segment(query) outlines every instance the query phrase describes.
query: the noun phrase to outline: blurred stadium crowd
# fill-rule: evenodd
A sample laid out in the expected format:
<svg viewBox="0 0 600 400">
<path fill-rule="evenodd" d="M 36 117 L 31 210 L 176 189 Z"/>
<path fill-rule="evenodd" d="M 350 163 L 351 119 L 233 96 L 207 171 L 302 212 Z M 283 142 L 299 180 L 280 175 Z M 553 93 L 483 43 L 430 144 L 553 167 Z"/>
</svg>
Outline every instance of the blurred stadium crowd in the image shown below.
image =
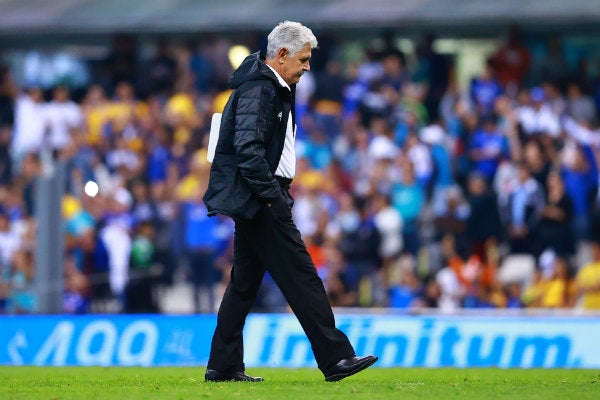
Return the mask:
<svg viewBox="0 0 600 400">
<path fill-rule="evenodd" d="M 382 49 L 365 48 L 362 62 L 345 64 L 335 57 L 335 45 L 327 44 L 315 52 L 312 72 L 304 76 L 297 90 L 298 166 L 292 189 L 295 200 L 293 213 L 334 307 L 438 308 L 446 312 L 461 308 L 600 308 L 600 201 L 598 194 L 600 79 L 587 71 L 584 57 L 575 66 L 565 62 L 558 37 L 550 39 L 543 58 L 534 61 L 518 30 L 513 28 L 466 90 L 457 84 L 453 58 L 434 51 L 434 36 L 424 37 L 411 61 L 389 41 Z M 201 200 L 210 168 L 205 151 L 212 113 L 221 110 L 230 94 L 225 85 L 233 69 L 227 57 L 228 43 L 214 38 L 192 48 L 176 42 L 157 41 L 155 55 L 143 60 L 132 36 L 116 35 L 110 55 L 93 69 L 93 84 L 71 92 L 67 86 L 45 87 L 33 84 L 17 87 L 7 66 L 0 71 L 0 313 L 35 313 L 35 179 L 46 169 L 43 154 L 51 149 L 55 160 L 66 165 L 67 191 L 63 201 L 65 244 L 64 312 L 162 312 L 165 293 L 182 282 L 192 284 L 195 312 L 214 312 L 230 267 L 233 223 L 224 217 L 209 218 Z M 256 304 L 256 310 L 280 310 L 286 303 L 267 275 Z"/>
</svg>

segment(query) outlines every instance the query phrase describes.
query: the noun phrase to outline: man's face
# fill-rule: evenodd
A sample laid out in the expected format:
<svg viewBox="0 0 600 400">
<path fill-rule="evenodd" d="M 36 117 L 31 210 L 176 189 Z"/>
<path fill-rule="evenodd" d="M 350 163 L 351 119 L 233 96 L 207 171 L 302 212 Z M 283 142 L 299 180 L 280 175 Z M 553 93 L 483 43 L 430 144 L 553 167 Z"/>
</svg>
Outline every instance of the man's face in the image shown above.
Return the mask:
<svg viewBox="0 0 600 400">
<path fill-rule="evenodd" d="M 303 73 L 310 70 L 311 48 L 310 44 L 307 43 L 302 49 L 292 56 L 288 51 L 282 57 L 283 62 L 281 66 L 281 75 L 288 85 L 297 84 L 299 81 Z"/>
</svg>

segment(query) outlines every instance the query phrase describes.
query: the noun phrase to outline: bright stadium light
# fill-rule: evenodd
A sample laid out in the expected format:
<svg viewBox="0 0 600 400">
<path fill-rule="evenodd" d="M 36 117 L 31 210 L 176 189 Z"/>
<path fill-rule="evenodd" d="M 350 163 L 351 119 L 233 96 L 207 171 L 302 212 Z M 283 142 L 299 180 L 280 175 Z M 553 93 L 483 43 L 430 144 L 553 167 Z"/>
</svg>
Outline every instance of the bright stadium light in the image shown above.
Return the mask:
<svg viewBox="0 0 600 400">
<path fill-rule="evenodd" d="M 94 197 L 98 194 L 99 190 L 99 187 L 97 183 L 93 181 L 87 181 L 84 187 L 84 191 L 86 195 L 90 197 Z"/>
<path fill-rule="evenodd" d="M 244 59 L 250 54 L 250 50 L 246 46 L 240 45 L 234 45 L 229 49 L 228 56 L 230 62 L 233 68 L 237 69 Z"/>
</svg>

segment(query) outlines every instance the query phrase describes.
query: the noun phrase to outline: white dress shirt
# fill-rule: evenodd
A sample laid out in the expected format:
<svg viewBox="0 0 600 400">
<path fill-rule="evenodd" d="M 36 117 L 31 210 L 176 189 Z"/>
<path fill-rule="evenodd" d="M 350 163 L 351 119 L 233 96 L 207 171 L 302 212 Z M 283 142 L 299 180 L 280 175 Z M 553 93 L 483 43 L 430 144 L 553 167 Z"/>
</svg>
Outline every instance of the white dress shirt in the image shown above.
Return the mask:
<svg viewBox="0 0 600 400">
<path fill-rule="evenodd" d="M 295 175 L 296 165 L 295 142 L 295 127 L 292 126 L 292 113 L 290 109 L 287 123 L 286 134 L 283 151 L 277 168 L 274 175 L 286 178 L 293 179 Z M 292 91 L 289 86 L 278 73 L 275 69 L 268 65 L 267 65 L 273 72 L 281 85 Z"/>
</svg>

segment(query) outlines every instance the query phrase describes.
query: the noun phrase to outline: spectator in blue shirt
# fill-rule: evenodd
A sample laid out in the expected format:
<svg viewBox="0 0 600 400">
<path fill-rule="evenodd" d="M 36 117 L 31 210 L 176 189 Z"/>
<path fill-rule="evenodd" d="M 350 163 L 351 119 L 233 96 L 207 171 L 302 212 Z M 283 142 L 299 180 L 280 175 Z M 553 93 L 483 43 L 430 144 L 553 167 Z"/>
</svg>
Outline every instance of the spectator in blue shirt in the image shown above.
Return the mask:
<svg viewBox="0 0 600 400">
<path fill-rule="evenodd" d="M 476 110 L 481 115 L 485 115 L 493 112 L 496 99 L 502 94 L 502 90 L 501 86 L 494 76 L 493 70 L 488 60 L 481 75 L 472 79 L 470 87 L 470 94 Z"/>
<path fill-rule="evenodd" d="M 544 193 L 541 185 L 532 177 L 531 172 L 525 163 L 518 164 L 518 181 L 509 199 L 510 219 L 508 230 L 511 251 L 514 253 L 526 253 L 533 254 L 535 251 L 536 229 L 543 210 L 545 205 Z"/>
<path fill-rule="evenodd" d="M 573 228 L 576 238 L 579 240 L 588 238 L 590 226 L 590 212 L 591 204 L 590 199 L 597 189 L 598 183 L 598 170 L 593 151 L 589 145 L 579 145 L 565 150 L 561 172 L 567 193 L 573 202 L 574 216 L 574 224 Z"/>
<path fill-rule="evenodd" d="M 508 156 L 508 144 L 505 136 L 498 130 L 496 116 L 489 115 L 482 118 L 480 129 L 474 132 L 469 143 L 469 155 L 473 165 L 472 169 L 482 174 L 490 182 L 494 177 L 500 160 Z"/>
<path fill-rule="evenodd" d="M 231 225 L 228 220 L 221 217 L 210 218 L 204 203 L 199 202 L 188 202 L 182 205 L 181 212 L 181 220 L 183 224 L 183 233 L 184 249 L 190 264 L 191 274 L 191 280 L 194 287 L 194 301 L 196 312 L 214 312 L 216 304 L 215 284 L 221 280 L 221 273 L 215 265 L 216 259 L 221 255 L 228 245 L 229 239 L 232 233 Z M 203 307 L 200 301 L 200 293 L 203 288 L 208 291 L 208 307 Z"/>
<path fill-rule="evenodd" d="M 402 181 L 392 187 L 391 200 L 392 198 L 392 206 L 397 209 L 400 213 L 404 222 L 403 229 L 404 248 L 407 253 L 416 254 L 419 248 L 419 231 L 418 227 L 419 217 L 422 211 L 426 201 L 425 190 L 416 180 L 413 164 L 408 160 L 402 163 Z"/>
<path fill-rule="evenodd" d="M 168 145 L 168 134 L 162 130 L 159 131 L 158 138 L 156 141 L 151 147 L 147 160 L 147 170 L 148 178 L 151 183 L 158 182 L 164 182 L 167 178 L 168 170 L 168 166 L 171 161 L 171 154 Z"/>
<path fill-rule="evenodd" d="M 305 140 L 297 144 L 298 153 L 305 157 L 309 160 L 311 166 L 315 169 L 323 171 L 329 166 L 333 159 L 333 154 L 330 145 L 330 141 L 319 127 L 313 125 L 312 129 L 307 129 L 307 136 Z"/>
</svg>

